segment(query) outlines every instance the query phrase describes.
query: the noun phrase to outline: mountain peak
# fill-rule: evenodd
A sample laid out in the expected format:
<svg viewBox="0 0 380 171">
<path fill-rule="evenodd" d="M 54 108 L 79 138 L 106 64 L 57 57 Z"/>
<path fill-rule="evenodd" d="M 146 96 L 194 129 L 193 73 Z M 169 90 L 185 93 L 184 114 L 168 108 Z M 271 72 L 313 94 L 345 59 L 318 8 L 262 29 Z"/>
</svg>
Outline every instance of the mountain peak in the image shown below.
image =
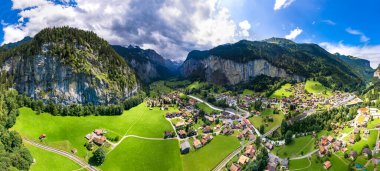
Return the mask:
<svg viewBox="0 0 380 171">
<path fill-rule="evenodd" d="M 274 37 L 267 39 L 263 40 L 263 42 L 271 43 L 280 44 L 296 44 L 296 43 L 290 40 L 283 38 L 279 38 Z"/>
</svg>

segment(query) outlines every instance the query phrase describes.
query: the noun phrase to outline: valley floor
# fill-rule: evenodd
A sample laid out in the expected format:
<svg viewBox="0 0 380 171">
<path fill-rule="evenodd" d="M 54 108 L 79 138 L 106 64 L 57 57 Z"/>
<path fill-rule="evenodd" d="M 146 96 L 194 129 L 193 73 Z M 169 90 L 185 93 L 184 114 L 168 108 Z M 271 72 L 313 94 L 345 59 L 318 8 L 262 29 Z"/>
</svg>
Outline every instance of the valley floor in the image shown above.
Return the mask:
<svg viewBox="0 0 380 171">
<path fill-rule="evenodd" d="M 133 170 L 209 170 L 213 168 L 229 154 L 239 146 L 239 142 L 235 136 L 218 136 L 206 146 L 196 151 L 192 150 L 188 155 L 181 155 L 179 149 L 179 141 L 176 139 L 163 139 L 164 131 L 173 129 L 171 123 L 163 117 L 168 111 L 163 111 L 158 108 L 154 108 L 151 110 L 143 103 L 136 107 L 124 112 L 122 116 L 89 116 L 85 117 L 53 116 L 47 113 L 37 114 L 29 108 L 20 108 L 20 115 L 17 119 L 16 125 L 12 129 L 16 130 L 24 137 L 36 142 L 69 152 L 75 148 L 77 151 L 76 155 L 86 161 L 91 157 L 92 152 L 87 151 L 84 146 L 87 141 L 85 138 L 86 134 L 90 133 L 95 129 L 106 129 L 108 136 L 120 136 L 120 141 L 108 143 L 106 162 L 98 168 L 102 170 L 125 170 L 125 168 L 133 168 Z M 28 146 L 37 162 L 32 168 L 36 168 L 36 170 L 49 170 L 56 169 L 58 164 L 66 166 L 62 170 L 72 170 L 79 169 L 80 166 L 62 156 L 28 145 Z M 54 158 L 57 162 L 45 165 L 40 164 L 48 162 L 49 158 Z M 42 142 L 38 139 L 41 134 L 46 134 L 46 138 Z M 178 111 L 176 108 L 170 108 L 169 111 Z"/>
</svg>

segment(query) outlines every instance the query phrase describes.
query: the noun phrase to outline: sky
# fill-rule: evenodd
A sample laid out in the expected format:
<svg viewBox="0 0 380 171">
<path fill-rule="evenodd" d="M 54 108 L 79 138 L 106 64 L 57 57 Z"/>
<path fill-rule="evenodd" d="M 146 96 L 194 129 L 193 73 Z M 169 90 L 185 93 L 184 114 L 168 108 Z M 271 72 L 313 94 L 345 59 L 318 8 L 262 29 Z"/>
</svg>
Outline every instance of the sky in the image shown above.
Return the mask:
<svg viewBox="0 0 380 171">
<path fill-rule="evenodd" d="M 261 40 L 272 37 L 280 37 L 290 39 L 299 43 L 315 43 L 332 53 L 337 53 L 355 56 L 369 60 L 374 69 L 380 64 L 380 0 L 365 0 L 361 1 L 349 0 L 0 0 L 0 43 L 4 44 L 21 40 L 26 36 L 33 36 L 44 28 L 56 26 L 69 26 L 93 31 L 112 44 L 127 46 L 131 44 L 155 50 L 166 58 L 176 60 L 184 60 L 189 51 L 209 49 L 221 44 L 237 42 L 242 39 L 253 40 Z"/>
</svg>

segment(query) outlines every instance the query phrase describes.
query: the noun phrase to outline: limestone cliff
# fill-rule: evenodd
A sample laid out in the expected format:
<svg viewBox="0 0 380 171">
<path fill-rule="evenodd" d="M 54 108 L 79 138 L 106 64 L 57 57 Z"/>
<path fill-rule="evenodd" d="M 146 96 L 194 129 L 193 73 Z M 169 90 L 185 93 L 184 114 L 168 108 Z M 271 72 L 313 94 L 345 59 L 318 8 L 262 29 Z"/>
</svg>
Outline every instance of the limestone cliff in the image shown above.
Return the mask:
<svg viewBox="0 0 380 171">
<path fill-rule="evenodd" d="M 374 77 L 380 79 L 380 64 L 375 71 L 374 73 Z"/>
<path fill-rule="evenodd" d="M 199 77 L 199 76 L 208 81 L 219 84 L 237 84 L 241 82 L 245 82 L 259 75 L 265 75 L 275 77 L 288 78 L 297 81 L 302 81 L 305 79 L 304 77 L 292 74 L 288 74 L 285 70 L 274 66 L 267 61 L 262 59 L 253 60 L 245 63 L 241 63 L 226 59 L 220 58 L 215 56 L 211 56 L 201 60 L 191 59 L 186 61 L 183 65 L 182 74 L 186 77 Z"/>
<path fill-rule="evenodd" d="M 52 29 L 45 29 L 38 34 L 31 41 L 10 50 L 1 56 L 1 68 L 2 74 L 7 76 L 9 81 L 12 81 L 15 89 L 35 99 L 40 99 L 46 101 L 51 100 L 56 103 L 67 104 L 75 103 L 86 104 L 107 104 L 120 102 L 136 93 L 139 88 L 137 79 L 134 72 L 121 57 L 114 52 L 107 42 L 99 38 L 93 33 L 70 28 L 56 28 Z"/>
</svg>

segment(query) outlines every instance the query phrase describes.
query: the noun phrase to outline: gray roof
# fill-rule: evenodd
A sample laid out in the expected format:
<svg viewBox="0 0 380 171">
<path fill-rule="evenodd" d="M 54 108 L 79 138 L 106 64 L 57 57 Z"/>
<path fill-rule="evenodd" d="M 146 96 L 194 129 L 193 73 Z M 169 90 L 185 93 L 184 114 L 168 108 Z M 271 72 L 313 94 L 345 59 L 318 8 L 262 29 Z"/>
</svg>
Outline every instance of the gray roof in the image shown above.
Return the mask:
<svg viewBox="0 0 380 171">
<path fill-rule="evenodd" d="M 190 148 L 190 145 L 188 141 L 183 142 L 180 146 L 182 148 L 180 149 L 185 149 Z"/>
</svg>

